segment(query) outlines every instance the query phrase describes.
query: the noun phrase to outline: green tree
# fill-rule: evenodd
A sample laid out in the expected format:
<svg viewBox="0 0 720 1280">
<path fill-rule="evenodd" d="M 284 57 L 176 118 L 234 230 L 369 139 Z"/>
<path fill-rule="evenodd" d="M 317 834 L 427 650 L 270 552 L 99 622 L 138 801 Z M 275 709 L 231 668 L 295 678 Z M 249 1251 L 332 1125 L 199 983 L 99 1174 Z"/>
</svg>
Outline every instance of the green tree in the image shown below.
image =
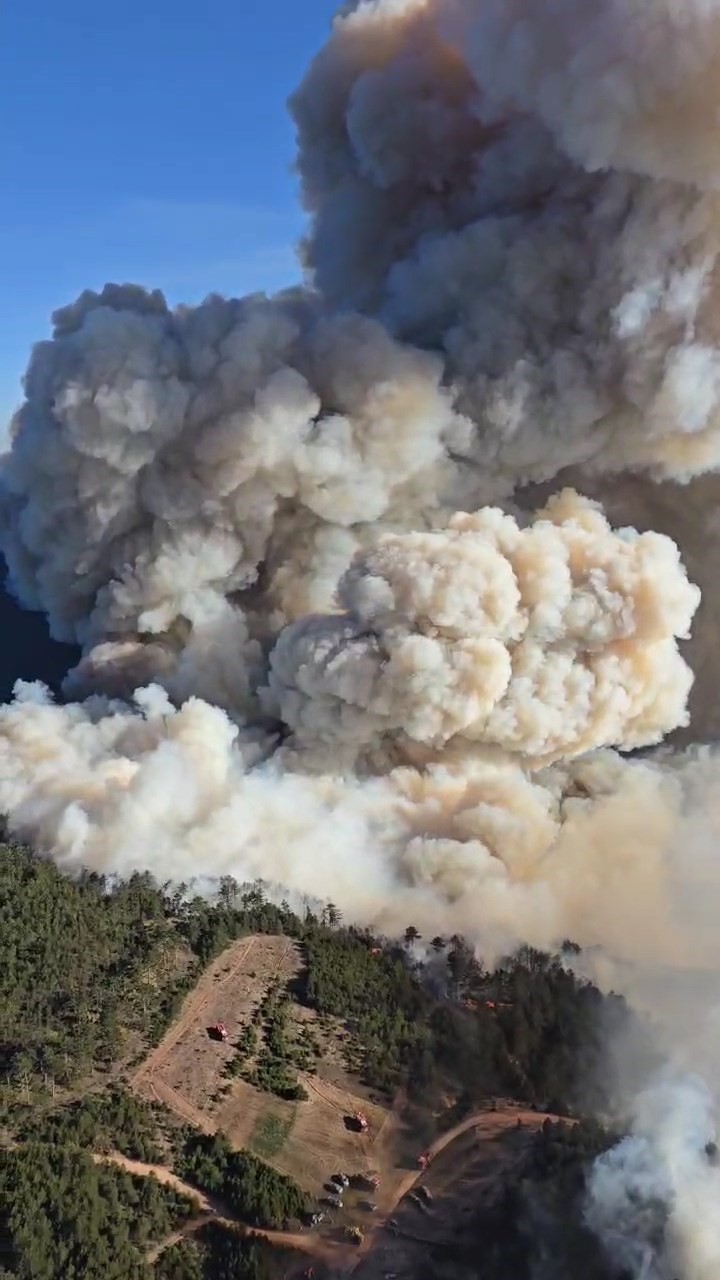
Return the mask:
<svg viewBox="0 0 720 1280">
<path fill-rule="evenodd" d="M 240 1218 L 254 1226 L 279 1228 L 304 1217 L 308 1208 L 306 1197 L 291 1179 L 279 1173 L 248 1152 L 234 1152 L 222 1134 L 206 1135 L 188 1131 L 176 1162 L 176 1170 L 185 1180 L 222 1199 Z"/>
<path fill-rule="evenodd" d="M 239 886 L 237 881 L 231 876 L 227 875 L 220 878 L 219 885 L 219 900 L 227 910 L 234 906 L 239 892 Z"/>
<path fill-rule="evenodd" d="M 339 925 L 342 919 L 342 913 L 334 903 L 329 902 L 323 910 L 322 915 L 322 920 L 329 928 L 334 929 Z"/>
<path fill-rule="evenodd" d="M 0 1201 L 3 1217 L 4 1254 L 11 1273 L 21 1280 L 152 1280 L 143 1258 L 150 1242 L 162 1238 L 196 1210 L 190 1202 L 151 1179 L 135 1178 L 108 1166 L 95 1164 L 85 1153 L 60 1146 L 29 1143 L 21 1149 L 5 1151 L 0 1162 Z"/>
</svg>

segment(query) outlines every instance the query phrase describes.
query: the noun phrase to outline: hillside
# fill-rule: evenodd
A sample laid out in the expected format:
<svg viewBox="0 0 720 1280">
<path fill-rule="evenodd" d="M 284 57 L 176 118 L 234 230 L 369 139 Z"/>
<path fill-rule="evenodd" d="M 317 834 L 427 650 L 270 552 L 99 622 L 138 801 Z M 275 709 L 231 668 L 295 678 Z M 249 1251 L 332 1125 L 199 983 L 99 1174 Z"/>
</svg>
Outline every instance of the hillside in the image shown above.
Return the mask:
<svg viewBox="0 0 720 1280">
<path fill-rule="evenodd" d="M 166 892 L 144 875 L 114 887 L 91 875 L 71 883 L 25 848 L 7 845 L 0 861 L 0 891 L 8 924 L 0 983 L 1 1086 L 10 1206 L 7 1223 L 14 1249 L 9 1275 L 70 1276 L 72 1243 L 59 1271 L 49 1244 L 53 1226 L 71 1216 L 72 1180 L 88 1188 L 82 1199 L 94 1224 L 93 1197 L 110 1195 L 124 1223 L 132 1183 L 109 1184 L 122 1170 L 95 1162 L 104 1154 L 158 1168 L 226 1206 L 221 1212 L 166 1199 L 168 1180 L 154 1192 L 144 1227 L 114 1235 L 98 1225 L 105 1251 L 114 1249 L 126 1274 L 189 1277 L 219 1274 L 218 1250 L 235 1250 L 227 1275 L 255 1275 L 295 1266 L 294 1255 L 245 1241 L 247 1228 L 284 1232 L 288 1246 L 304 1231 L 314 1257 L 347 1264 L 349 1227 L 369 1232 L 360 1274 L 383 1254 L 396 1205 L 412 1216 L 420 1151 L 437 1152 L 427 1174 L 428 1186 L 439 1176 L 446 1149 L 452 1176 L 444 1182 L 448 1206 L 462 1203 L 461 1187 L 478 1159 L 491 1169 L 494 1196 L 547 1114 L 572 1118 L 586 1105 L 601 1106 L 613 1079 L 603 1046 L 606 1031 L 630 1017 L 621 1000 L 605 998 L 566 969 L 561 959 L 526 950 L 489 972 L 460 938 L 421 940 L 411 924 L 399 944 L 344 926 L 334 905 L 303 917 L 267 901 L 262 887 L 222 881 L 217 902 Z M 375 1214 L 368 1214 L 368 1184 L 351 1186 L 340 1209 L 326 1205 L 328 1179 L 341 1170 L 356 1180 L 370 1169 L 379 1176 Z M 23 1186 L 46 1184 L 46 1270 L 32 1271 L 36 1207 Z M 102 1251 L 83 1263 L 88 1278 L 105 1265 Z M 81 1213 L 72 1230 L 92 1253 Z M 452 1265 L 463 1268 L 462 1231 Z M 231 1219 L 235 1244 L 219 1244 Z M 309 1229 L 312 1212 L 326 1217 Z M 449 1206 L 434 1217 L 451 1221 Z M 228 1040 L 213 1032 L 222 1021 Z"/>
</svg>

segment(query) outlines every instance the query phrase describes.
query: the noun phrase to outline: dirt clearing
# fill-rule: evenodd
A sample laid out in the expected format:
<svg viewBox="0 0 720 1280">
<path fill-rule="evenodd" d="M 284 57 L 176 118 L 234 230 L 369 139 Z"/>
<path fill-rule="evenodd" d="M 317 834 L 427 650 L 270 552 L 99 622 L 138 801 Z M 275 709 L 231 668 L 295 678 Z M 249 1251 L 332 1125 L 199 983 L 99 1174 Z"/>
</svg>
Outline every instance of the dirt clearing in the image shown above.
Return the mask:
<svg viewBox="0 0 720 1280">
<path fill-rule="evenodd" d="M 247 1148 L 288 1176 L 314 1197 L 323 1198 L 325 1182 L 335 1173 L 359 1174 L 374 1168 L 381 1175 L 383 1196 L 393 1196 L 405 1173 L 395 1167 L 396 1116 L 389 1109 L 369 1100 L 367 1094 L 338 1064 L 342 1051 L 333 1040 L 328 1026 L 318 1027 L 317 1036 L 322 1046 L 316 1075 L 301 1071 L 294 1072 L 307 1094 L 307 1100 L 287 1102 L 240 1078 L 224 1075 L 226 1066 L 235 1058 L 237 1041 L 272 986 L 292 983 L 304 967 L 300 947 L 287 937 L 259 935 L 235 942 L 210 966 L 186 1000 L 176 1022 L 134 1075 L 131 1083 L 142 1095 L 164 1102 L 179 1119 L 209 1133 L 221 1130 L 236 1149 Z M 319 1023 L 311 1011 L 295 1005 L 292 1023 L 297 1026 Z M 226 1043 L 212 1037 L 209 1030 L 221 1021 L 229 1033 Z M 360 1133 L 351 1118 L 360 1110 L 368 1120 L 368 1133 Z M 346 1033 L 338 1023 L 338 1037 Z M 324 1077 L 332 1073 L 335 1082 Z"/>
<path fill-rule="evenodd" d="M 204 974 L 184 1003 L 179 1016 L 159 1045 L 134 1074 L 132 1085 L 147 1096 L 158 1096 L 170 1105 L 166 1090 L 170 1090 L 186 1103 L 184 1119 L 200 1114 L 214 1129 L 213 1115 L 224 1080 L 222 1071 L 235 1053 L 233 1043 L 273 981 L 288 982 L 301 970 L 302 960 L 296 945 L 287 937 L 262 935 L 241 939 L 223 952 Z M 209 1028 L 220 1022 L 226 1026 L 229 1040 L 224 1044 L 211 1038 Z"/>
<path fill-rule="evenodd" d="M 323 1186 L 334 1173 L 343 1172 L 350 1175 L 364 1172 L 371 1168 L 386 1169 L 388 1177 L 402 1178 L 402 1172 L 388 1168 L 388 1141 L 392 1133 L 385 1124 L 387 1111 L 315 1077 L 299 1072 L 299 1079 L 308 1094 L 307 1101 L 288 1103 L 261 1092 L 242 1081 L 234 1082 L 230 1093 L 217 1112 L 216 1121 L 235 1147 L 247 1146 L 282 1172 L 290 1176 L 314 1196 L 324 1196 Z M 361 1134 L 348 1125 L 346 1120 L 361 1108 L 368 1119 L 368 1134 Z M 271 1151 L 265 1146 L 266 1155 L 257 1144 L 270 1132 L 275 1136 Z M 376 1140 L 382 1129 L 382 1141 L 379 1147 Z"/>
</svg>

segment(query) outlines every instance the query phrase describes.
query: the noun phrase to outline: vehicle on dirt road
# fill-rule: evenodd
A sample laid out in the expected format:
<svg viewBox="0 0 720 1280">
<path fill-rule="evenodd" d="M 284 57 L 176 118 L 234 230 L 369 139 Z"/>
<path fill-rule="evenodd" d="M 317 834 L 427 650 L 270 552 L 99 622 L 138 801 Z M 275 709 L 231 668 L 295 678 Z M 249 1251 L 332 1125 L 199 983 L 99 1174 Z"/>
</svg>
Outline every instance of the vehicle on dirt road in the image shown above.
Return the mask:
<svg viewBox="0 0 720 1280">
<path fill-rule="evenodd" d="M 368 1122 L 364 1113 L 358 1110 L 353 1115 L 345 1116 L 344 1119 L 346 1127 L 360 1133 L 365 1134 L 368 1132 Z"/>
</svg>

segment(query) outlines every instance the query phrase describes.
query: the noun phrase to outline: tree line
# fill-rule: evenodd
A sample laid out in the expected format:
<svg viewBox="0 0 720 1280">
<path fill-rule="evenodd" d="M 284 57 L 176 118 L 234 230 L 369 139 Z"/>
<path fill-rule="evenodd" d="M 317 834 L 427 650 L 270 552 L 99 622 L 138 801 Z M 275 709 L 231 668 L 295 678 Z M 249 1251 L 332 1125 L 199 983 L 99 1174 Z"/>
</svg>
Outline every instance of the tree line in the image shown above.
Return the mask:
<svg viewBox="0 0 720 1280">
<path fill-rule="evenodd" d="M 234 1151 L 223 1134 L 206 1135 L 188 1129 L 174 1162 L 174 1169 L 184 1180 L 218 1198 L 243 1221 L 257 1227 L 283 1228 L 306 1217 L 308 1210 L 307 1198 L 291 1178 L 279 1173 L 247 1151 Z"/>
<path fill-rule="evenodd" d="M 18 1149 L 2 1150 L 0 1162 L 0 1238 L 3 1242 L 3 1274 L 23 1280 L 150 1280 L 153 1272 L 144 1259 L 149 1245 L 165 1236 L 195 1212 L 193 1203 L 151 1179 L 133 1177 L 119 1170 L 95 1163 L 87 1152 L 76 1148 L 29 1142 Z"/>
<path fill-rule="evenodd" d="M 418 1105 L 430 1108 L 450 1089 L 472 1101 L 495 1091 L 564 1111 L 584 1101 L 600 1105 L 613 1082 L 604 1048 L 609 1032 L 631 1018 L 624 1002 L 575 977 L 562 953 L 552 956 L 526 948 L 489 970 L 461 937 L 431 939 L 429 957 L 417 961 L 418 930 L 410 924 L 400 944 L 343 924 L 337 907 L 300 914 L 268 901 L 261 885 L 239 886 L 228 876 L 221 882 L 217 901 L 188 896 L 185 887 L 163 888 L 143 874 L 117 885 L 89 873 L 72 882 L 28 850 L 12 844 L 0 856 L 0 897 L 5 906 L 4 965 L 0 966 L 0 1084 L 5 1105 L 31 1105 L 35 1091 L 47 1095 L 92 1073 L 102 1073 L 156 1042 L 204 966 L 232 941 L 250 932 L 285 933 L 299 941 L 307 964 L 293 992 L 271 992 L 257 1015 L 257 1031 L 265 1028 L 262 1045 L 251 1029 L 237 1047 L 244 1061 L 230 1070 L 250 1069 L 257 1084 L 284 1097 L 302 1096 L 293 1068 L 314 1069 L 313 1045 L 296 1042 L 288 1033 L 289 994 L 323 1014 L 343 1019 L 351 1033 L 349 1066 L 357 1068 L 371 1087 L 390 1095 L 402 1084 Z"/>
</svg>

